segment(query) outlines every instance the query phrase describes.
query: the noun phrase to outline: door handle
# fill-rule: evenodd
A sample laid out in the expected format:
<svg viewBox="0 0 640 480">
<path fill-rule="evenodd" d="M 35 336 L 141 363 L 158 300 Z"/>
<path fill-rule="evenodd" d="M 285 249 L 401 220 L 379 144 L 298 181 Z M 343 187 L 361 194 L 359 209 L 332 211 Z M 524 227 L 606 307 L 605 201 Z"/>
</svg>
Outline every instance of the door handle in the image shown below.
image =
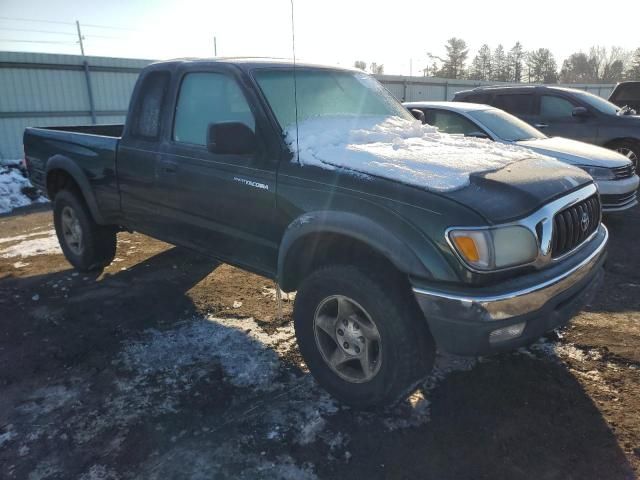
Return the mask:
<svg viewBox="0 0 640 480">
<path fill-rule="evenodd" d="M 548 127 L 548 124 L 542 123 L 538 123 L 534 124 L 534 127 L 540 129 L 544 129 Z"/>
</svg>

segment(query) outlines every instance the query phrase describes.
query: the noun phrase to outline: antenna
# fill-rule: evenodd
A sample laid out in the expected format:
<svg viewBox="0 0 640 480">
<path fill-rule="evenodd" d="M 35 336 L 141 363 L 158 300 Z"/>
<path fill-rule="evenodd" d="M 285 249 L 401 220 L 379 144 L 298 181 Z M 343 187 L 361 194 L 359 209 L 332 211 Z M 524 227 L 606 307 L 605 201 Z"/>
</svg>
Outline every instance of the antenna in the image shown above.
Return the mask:
<svg viewBox="0 0 640 480">
<path fill-rule="evenodd" d="M 291 14 L 292 36 L 293 63 L 294 96 L 295 113 L 296 133 L 296 154 L 298 163 L 300 164 L 299 149 L 299 143 L 298 116 L 297 89 L 296 59 L 295 42 L 295 33 L 294 10 L 294 0 L 291 0 Z"/>
</svg>

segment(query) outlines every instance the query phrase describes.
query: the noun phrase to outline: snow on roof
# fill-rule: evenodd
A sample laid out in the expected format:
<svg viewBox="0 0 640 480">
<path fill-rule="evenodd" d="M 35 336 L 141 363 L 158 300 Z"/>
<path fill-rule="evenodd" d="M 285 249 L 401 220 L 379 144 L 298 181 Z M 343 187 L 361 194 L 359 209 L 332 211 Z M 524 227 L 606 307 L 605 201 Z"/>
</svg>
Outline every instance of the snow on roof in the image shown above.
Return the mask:
<svg viewBox="0 0 640 480">
<path fill-rule="evenodd" d="M 298 141 L 299 151 L 293 161 L 299 160 L 302 165 L 315 165 L 326 169 L 345 168 L 357 174 L 367 174 L 386 178 L 433 191 L 449 191 L 461 188 L 469 184 L 469 177 L 472 173 L 497 170 L 513 162 L 533 157 L 545 158 L 525 148 L 497 143 L 491 141 L 441 133 L 434 127 L 398 117 L 371 116 L 367 117 L 333 116 L 329 117 L 317 117 L 300 121 L 298 127 Z M 295 153 L 296 129 L 293 125 L 285 130 L 286 140 Z"/>
</svg>

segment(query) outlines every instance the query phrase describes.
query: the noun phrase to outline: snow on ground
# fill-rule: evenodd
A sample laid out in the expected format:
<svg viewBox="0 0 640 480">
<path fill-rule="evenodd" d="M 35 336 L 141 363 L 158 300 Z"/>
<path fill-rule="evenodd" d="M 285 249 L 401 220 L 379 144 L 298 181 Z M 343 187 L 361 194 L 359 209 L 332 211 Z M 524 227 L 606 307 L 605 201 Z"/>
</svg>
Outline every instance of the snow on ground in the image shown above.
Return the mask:
<svg viewBox="0 0 640 480">
<path fill-rule="evenodd" d="M 43 255 L 58 254 L 62 253 L 57 237 L 54 230 L 38 232 L 12 237 L 0 238 L 0 245 L 7 243 L 12 243 L 8 246 L 0 246 L 0 257 L 5 258 L 9 258 L 16 257 L 25 258 L 37 255 Z"/>
<path fill-rule="evenodd" d="M 546 163 L 553 160 L 521 147 L 496 143 L 491 141 L 441 133 L 434 127 L 398 117 L 373 116 L 369 117 L 313 117 L 299 122 L 297 131 L 295 127 L 286 128 L 286 140 L 295 152 L 296 132 L 298 136 L 299 160 L 303 165 L 314 165 L 329 169 L 341 167 L 360 174 L 369 174 L 397 180 L 407 184 L 437 191 L 446 191 L 458 189 L 468 185 L 470 173 L 496 170 L 516 161 L 534 157 Z"/>
<path fill-rule="evenodd" d="M 30 197 L 23 193 L 24 189 L 32 188 L 31 182 L 24 176 L 18 168 L 12 168 L 15 162 L 7 161 L 3 161 L 0 165 L 0 214 L 9 212 L 16 208 L 28 205 L 34 202 Z M 45 202 L 48 200 L 41 196 L 35 200 L 35 202 Z"/>
</svg>

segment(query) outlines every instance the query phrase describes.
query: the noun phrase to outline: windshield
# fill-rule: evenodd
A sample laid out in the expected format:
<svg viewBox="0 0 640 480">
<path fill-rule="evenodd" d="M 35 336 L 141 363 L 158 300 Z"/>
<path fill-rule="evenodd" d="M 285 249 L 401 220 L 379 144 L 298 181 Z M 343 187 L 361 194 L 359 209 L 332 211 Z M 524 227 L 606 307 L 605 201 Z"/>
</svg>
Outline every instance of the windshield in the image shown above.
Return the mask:
<svg viewBox="0 0 640 480">
<path fill-rule="evenodd" d="M 585 103 L 589 105 L 602 113 L 614 115 L 618 113 L 619 107 L 609 101 L 595 95 L 587 92 L 576 91 L 572 93 L 574 93 L 576 97 Z"/>
<path fill-rule="evenodd" d="M 481 110 L 469 111 L 468 115 L 493 132 L 501 139 L 507 141 L 517 141 L 548 138 L 546 136 L 525 122 L 510 114 L 498 109 Z"/>
<path fill-rule="evenodd" d="M 295 98 L 297 98 L 299 123 L 309 118 L 328 116 L 396 116 L 411 120 L 415 120 L 409 112 L 375 79 L 363 73 L 326 70 L 313 70 L 301 68 L 296 70 L 296 93 L 294 98 L 294 84 L 293 69 L 261 70 L 254 71 L 254 75 L 267 100 L 283 130 L 296 123 Z"/>
</svg>

